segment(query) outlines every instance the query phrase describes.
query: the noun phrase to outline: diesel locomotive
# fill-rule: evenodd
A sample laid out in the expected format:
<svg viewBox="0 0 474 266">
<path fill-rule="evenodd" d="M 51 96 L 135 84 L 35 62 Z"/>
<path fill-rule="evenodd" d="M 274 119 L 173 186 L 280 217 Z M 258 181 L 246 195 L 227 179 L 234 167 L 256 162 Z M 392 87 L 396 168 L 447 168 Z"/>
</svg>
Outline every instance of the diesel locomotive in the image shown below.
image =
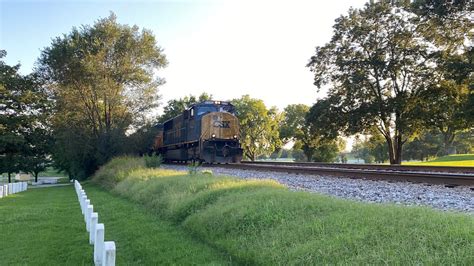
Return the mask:
<svg viewBox="0 0 474 266">
<path fill-rule="evenodd" d="M 240 162 L 242 158 L 242 151 L 240 144 L 239 122 L 236 116 L 234 107 L 230 102 L 222 101 L 206 101 L 192 105 L 180 115 L 155 126 L 158 132 L 154 140 L 153 151 L 157 154 L 161 154 L 165 161 L 196 161 L 208 163 L 231 163 Z"/>
</svg>

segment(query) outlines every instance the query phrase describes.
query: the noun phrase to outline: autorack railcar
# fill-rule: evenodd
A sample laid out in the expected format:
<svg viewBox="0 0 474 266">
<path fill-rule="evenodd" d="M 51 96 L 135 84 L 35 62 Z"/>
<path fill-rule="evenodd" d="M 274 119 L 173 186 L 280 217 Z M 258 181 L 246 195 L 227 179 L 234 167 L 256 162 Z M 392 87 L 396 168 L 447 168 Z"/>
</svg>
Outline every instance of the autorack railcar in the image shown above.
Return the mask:
<svg viewBox="0 0 474 266">
<path fill-rule="evenodd" d="M 153 149 L 155 153 L 162 155 L 165 161 L 197 161 L 209 163 L 231 163 L 240 162 L 242 158 L 242 150 L 240 146 L 240 136 L 238 119 L 235 115 L 235 111 L 234 107 L 230 102 L 224 101 L 207 101 L 194 104 L 180 115 L 157 125 L 158 133 L 155 139 Z"/>
</svg>

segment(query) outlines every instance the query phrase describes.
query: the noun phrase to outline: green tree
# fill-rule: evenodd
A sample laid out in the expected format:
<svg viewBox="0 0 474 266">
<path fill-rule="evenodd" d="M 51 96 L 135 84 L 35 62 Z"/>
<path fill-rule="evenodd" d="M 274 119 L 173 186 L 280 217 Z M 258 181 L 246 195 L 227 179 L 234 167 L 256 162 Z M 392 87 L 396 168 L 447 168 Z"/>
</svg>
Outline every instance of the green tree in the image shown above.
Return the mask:
<svg viewBox="0 0 474 266">
<path fill-rule="evenodd" d="M 299 149 L 303 151 L 307 161 L 328 162 L 334 162 L 336 159 L 339 153 L 344 147 L 343 139 L 333 138 L 328 138 L 318 133 L 320 132 L 311 128 L 317 126 L 307 122 L 307 118 L 310 110 L 310 107 L 303 104 L 292 104 L 294 105 L 289 105 L 284 109 L 282 121 L 280 127 L 280 137 L 285 144 L 292 140 L 295 144 L 295 149 Z"/>
<path fill-rule="evenodd" d="M 238 117 L 240 125 L 241 143 L 245 156 L 254 162 L 260 155 L 270 155 L 272 152 L 281 147 L 281 143 L 279 136 L 278 128 L 280 116 L 275 107 L 268 110 L 262 100 L 253 98 L 248 95 L 245 95 L 238 99 L 233 99 L 232 102 L 236 109 L 236 116 Z"/>
<path fill-rule="evenodd" d="M 285 144 L 291 141 L 301 140 L 309 137 L 309 130 L 307 130 L 306 121 L 306 116 L 309 111 L 309 106 L 302 104 L 292 104 L 284 108 L 283 115 L 279 131 L 280 137 Z"/>
<path fill-rule="evenodd" d="M 35 178 L 35 182 L 38 182 L 38 177 L 39 173 L 45 170 L 51 163 L 51 148 L 54 142 L 49 128 L 38 127 L 33 129 L 26 135 L 26 144 L 25 149 L 23 153 L 24 159 L 20 165 L 23 171 L 31 173 Z"/>
<path fill-rule="evenodd" d="M 454 141 L 453 145 L 455 148 L 457 153 L 461 154 L 465 154 L 474 153 L 474 128 L 472 128 L 463 131 L 457 134 Z"/>
<path fill-rule="evenodd" d="M 78 29 L 74 27 L 70 33 L 54 39 L 50 47 L 44 49 L 39 60 L 38 71 L 46 81 L 49 89 L 54 96 L 56 105 L 53 121 L 53 128 L 55 137 L 54 154 L 55 163 L 72 177 L 80 179 L 91 175 L 98 167 L 113 156 L 122 152 L 126 131 L 134 127 L 138 128 L 149 120 L 151 112 L 158 106 L 158 88 L 164 81 L 155 75 L 156 70 L 166 66 L 167 62 L 162 50 L 157 44 L 151 31 L 133 26 L 118 24 L 115 15 L 111 13 L 109 17 L 96 21 L 93 26 L 85 25 Z"/>
<path fill-rule="evenodd" d="M 163 113 L 163 115 L 159 117 L 159 122 L 162 123 L 181 114 L 185 110 L 194 104 L 209 100 L 212 100 L 213 96 L 209 94 L 205 93 L 203 93 L 197 97 L 193 95 L 186 96 L 182 98 L 169 100 L 164 108 Z"/>
<path fill-rule="evenodd" d="M 153 146 L 155 139 L 158 133 L 158 129 L 155 127 L 156 123 L 150 123 L 138 129 L 127 137 L 127 141 L 126 154 L 134 154 L 142 156 L 146 154 L 151 155 L 152 152 L 151 147 Z"/>
<path fill-rule="evenodd" d="M 11 174 L 21 170 L 34 173 L 36 178 L 38 172 L 44 170 L 43 166 L 47 164 L 50 151 L 50 135 L 46 133 L 49 129 L 48 121 L 51 102 L 38 79 L 35 75 L 22 76 L 18 72 L 20 65 L 9 66 L 0 60 L 0 156 L 0 172 L 7 172 L 9 181 L 11 183 Z M 0 51 L 0 59 L 6 56 L 6 51 Z"/>
<path fill-rule="evenodd" d="M 436 156 L 438 153 L 442 145 L 441 136 L 442 135 L 437 132 L 430 131 L 426 131 L 421 133 L 417 136 L 411 140 L 407 142 L 406 146 L 403 152 L 404 156 L 407 160 L 418 160 L 423 161 Z"/>
<path fill-rule="evenodd" d="M 454 152 L 453 144 L 456 134 L 474 125 L 474 117 L 468 111 L 474 107 L 469 105 L 470 84 L 473 84 L 474 54 L 472 43 L 466 42 L 466 37 L 474 38 L 471 32 L 472 26 L 470 16 L 472 9 L 472 2 L 460 1 L 446 1 L 432 0 L 428 1 L 414 1 L 413 6 L 413 11 L 421 15 L 418 29 L 425 37 L 436 45 L 436 50 L 429 55 L 437 60 L 436 75 L 441 77 L 441 81 L 434 84 L 422 96 L 425 102 L 429 102 L 427 115 L 424 119 L 427 128 L 440 131 L 443 137 L 442 148 L 439 155 L 445 155 Z"/>
<path fill-rule="evenodd" d="M 366 133 L 373 128 L 377 129 L 387 142 L 390 164 L 400 164 L 402 159 L 402 145 L 422 128 L 423 118 L 427 112 L 426 106 L 431 103 L 423 102 L 420 95 L 442 79 L 436 72 L 439 63 L 433 54 L 432 47 L 440 47 L 436 42 L 426 36 L 419 27 L 419 17 L 411 11 L 407 1 L 394 4 L 384 1 L 372 4 L 368 4 L 362 9 L 351 9 L 348 14 L 337 19 L 332 40 L 326 45 L 316 48 L 316 53 L 311 59 L 308 65 L 315 76 L 315 85 L 319 88 L 327 84 L 331 85 L 327 98 L 321 101 L 321 105 L 327 105 L 327 115 L 322 115 L 320 125 L 324 125 L 333 135 L 339 132 L 349 135 L 362 132 Z"/>
<path fill-rule="evenodd" d="M 2 60 L 0 60 L 0 147 L 0 173 L 8 173 L 8 182 L 11 183 L 11 174 L 19 171 L 22 158 L 21 152 L 25 143 L 24 134 L 26 130 L 27 122 L 26 115 L 22 112 L 25 94 L 30 83 L 18 73 L 20 66 L 9 66 Z M 0 59 L 1 59 L 6 56 L 6 51 L 0 49 Z"/>
<path fill-rule="evenodd" d="M 295 158 L 299 161 L 303 159 L 309 162 L 313 159 L 313 155 L 314 155 L 319 144 L 319 138 L 315 135 L 311 134 L 310 129 L 306 124 L 306 116 L 309 110 L 309 107 L 303 104 L 292 104 L 285 107 L 283 114 L 283 118 L 280 125 L 280 132 L 279 130 L 280 137 L 283 143 L 289 143 L 290 141 L 294 142 L 294 149 L 303 151 L 304 157 L 299 156 L 299 158 Z"/>
<path fill-rule="evenodd" d="M 343 149 L 344 151 L 345 145 L 345 141 L 341 138 L 334 139 L 330 140 L 322 138 L 319 138 L 317 144 L 313 148 L 314 151 L 312 157 L 312 161 L 319 162 L 334 162 L 337 160 L 338 156 Z"/>
<path fill-rule="evenodd" d="M 370 150 L 367 144 L 368 144 L 368 140 L 366 139 L 361 139 L 360 136 L 357 136 L 353 144 L 352 150 L 352 154 L 353 154 L 355 158 L 364 160 L 364 163 L 368 163 L 369 164 L 374 162 L 376 158 L 372 155 Z"/>
<path fill-rule="evenodd" d="M 442 147 L 440 150 L 440 155 L 446 155 L 454 152 L 454 148 L 453 143 L 457 134 L 462 131 L 472 126 L 472 119 L 469 118 L 467 112 L 468 108 L 468 89 L 467 84 L 462 85 L 458 84 L 451 80 L 444 80 L 438 84 L 438 86 L 432 88 L 429 93 L 424 94 L 425 101 L 430 101 L 432 104 L 427 107 L 429 112 L 424 119 L 427 128 L 435 129 L 441 133 L 442 137 Z"/>
</svg>

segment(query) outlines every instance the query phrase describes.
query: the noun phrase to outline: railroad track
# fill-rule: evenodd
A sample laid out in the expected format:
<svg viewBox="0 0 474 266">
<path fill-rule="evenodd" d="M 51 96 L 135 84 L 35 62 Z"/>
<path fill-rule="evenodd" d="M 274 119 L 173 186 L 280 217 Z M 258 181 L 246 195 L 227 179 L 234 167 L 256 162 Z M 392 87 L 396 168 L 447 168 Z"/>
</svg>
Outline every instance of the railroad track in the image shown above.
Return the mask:
<svg viewBox="0 0 474 266">
<path fill-rule="evenodd" d="M 452 167 L 401 166 L 377 165 L 331 164 L 308 163 L 250 162 L 244 162 L 240 164 L 229 164 L 205 165 L 212 167 L 221 167 L 235 169 L 264 171 L 275 172 L 283 172 L 297 174 L 330 175 L 330 176 L 376 180 L 384 180 L 396 182 L 429 183 L 427 184 L 443 184 L 448 187 L 463 186 L 470 186 L 474 191 L 474 171 L 472 167 L 461 167 L 457 170 Z"/>
<path fill-rule="evenodd" d="M 353 169 L 383 170 L 396 171 L 411 171 L 434 172 L 464 173 L 474 174 L 474 167 L 467 167 L 445 166 L 426 166 L 404 165 L 394 165 L 372 164 L 350 164 L 332 163 L 310 162 L 285 162 L 263 161 L 242 161 L 241 164 L 255 164 L 278 165 L 300 166 L 323 167 Z"/>
</svg>

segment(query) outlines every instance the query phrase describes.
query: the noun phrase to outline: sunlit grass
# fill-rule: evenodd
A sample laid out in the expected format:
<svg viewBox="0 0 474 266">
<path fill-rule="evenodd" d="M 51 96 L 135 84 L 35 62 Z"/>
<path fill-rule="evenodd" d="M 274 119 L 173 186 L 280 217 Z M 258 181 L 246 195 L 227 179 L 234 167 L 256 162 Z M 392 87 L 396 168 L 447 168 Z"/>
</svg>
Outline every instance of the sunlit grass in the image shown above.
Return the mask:
<svg viewBox="0 0 474 266">
<path fill-rule="evenodd" d="M 51 188 L 33 189 L 0 199 L 0 265 L 92 265 L 92 248 L 88 243 L 88 237 L 85 229 L 83 217 L 72 186 Z"/>
<path fill-rule="evenodd" d="M 93 247 L 89 244 L 88 235 L 73 186 L 61 187 L 34 189 L 0 199 L 0 265 L 93 265 L 92 257 Z M 204 264 L 221 265 L 230 264 L 231 258 L 221 252 L 190 236 L 180 227 L 163 220 L 142 206 L 111 194 L 93 185 L 83 185 L 94 206 L 94 210 L 99 213 L 99 221 L 105 224 L 105 239 L 115 241 L 117 249 L 117 265 L 200 265 Z"/>
<path fill-rule="evenodd" d="M 144 171 L 140 169 L 131 171 L 110 191 L 140 204 L 161 217 L 185 229 L 191 234 L 205 241 L 210 245 L 231 255 L 236 262 L 246 264 L 399 264 L 474 264 L 474 234 L 474 217 L 465 214 L 445 213 L 422 207 L 406 207 L 387 204 L 365 204 L 304 192 L 292 192 L 274 181 L 258 180 L 247 180 L 203 174 L 189 175 L 185 172 L 178 172 L 160 169 Z"/>
<path fill-rule="evenodd" d="M 454 155 L 451 155 L 440 157 L 430 161 L 424 162 L 405 162 L 402 164 L 411 165 L 434 166 L 473 166 L 474 168 L 474 154 L 458 154 Z"/>
</svg>

